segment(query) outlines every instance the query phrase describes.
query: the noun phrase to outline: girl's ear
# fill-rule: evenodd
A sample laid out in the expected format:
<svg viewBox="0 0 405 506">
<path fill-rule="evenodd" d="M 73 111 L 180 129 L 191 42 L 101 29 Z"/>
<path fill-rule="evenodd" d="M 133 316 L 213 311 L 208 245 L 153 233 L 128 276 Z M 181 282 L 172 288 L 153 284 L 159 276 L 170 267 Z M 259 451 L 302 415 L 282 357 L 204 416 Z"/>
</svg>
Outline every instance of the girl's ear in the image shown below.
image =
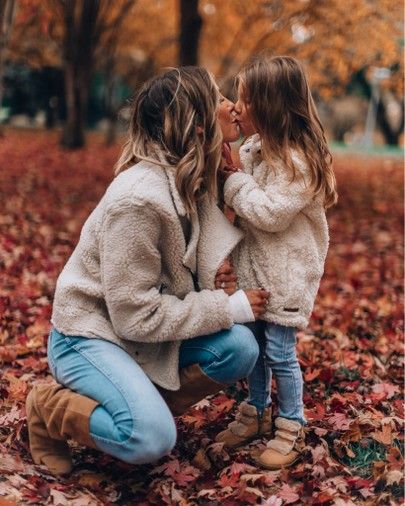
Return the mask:
<svg viewBox="0 0 405 506">
<path fill-rule="evenodd" d="M 204 131 L 203 127 L 199 126 L 197 126 L 196 130 L 198 134 L 202 134 Z"/>
</svg>

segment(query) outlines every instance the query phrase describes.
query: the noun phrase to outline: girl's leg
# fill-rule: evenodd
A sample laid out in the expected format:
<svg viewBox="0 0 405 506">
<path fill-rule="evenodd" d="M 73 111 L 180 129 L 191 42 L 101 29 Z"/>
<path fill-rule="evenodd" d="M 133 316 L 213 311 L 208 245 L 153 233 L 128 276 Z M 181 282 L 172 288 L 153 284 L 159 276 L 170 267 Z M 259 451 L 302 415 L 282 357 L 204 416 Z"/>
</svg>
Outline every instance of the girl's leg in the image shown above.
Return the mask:
<svg viewBox="0 0 405 506">
<path fill-rule="evenodd" d="M 303 396 L 303 378 L 296 354 L 296 339 L 295 328 L 282 326 L 277 324 L 267 323 L 265 327 L 266 345 L 266 360 L 276 380 L 278 396 L 279 412 L 280 417 L 295 421 L 305 426 L 306 422 L 304 415 Z"/>
<path fill-rule="evenodd" d="M 248 403 L 255 406 L 260 416 L 262 415 L 266 407 L 270 406 L 271 402 L 271 370 L 266 361 L 266 337 L 264 333 L 264 329 L 266 324 L 264 321 L 258 321 L 253 324 L 249 324 L 249 328 L 253 331 L 259 346 L 259 355 L 254 368 L 248 378 L 249 394 Z"/>
<path fill-rule="evenodd" d="M 90 419 L 90 434 L 97 448 L 126 462 L 137 464 L 152 462 L 169 453 L 176 442 L 176 429 L 174 420 L 166 404 L 155 387 L 137 363 L 121 348 L 105 340 L 66 336 L 53 329 L 48 346 L 48 354 L 50 367 L 54 376 L 58 382 L 70 389 L 99 402 L 99 406 L 92 412 Z"/>
<path fill-rule="evenodd" d="M 250 394 L 249 402 L 243 402 L 238 406 L 235 420 L 230 423 L 226 429 L 217 434 L 215 440 L 224 444 L 225 447 L 236 447 L 247 443 L 263 434 L 269 433 L 271 428 L 271 417 L 270 410 L 265 410 L 268 388 L 266 382 L 266 370 L 264 370 L 264 363 L 263 356 L 264 352 L 263 343 L 263 322 L 255 322 L 255 325 L 249 325 L 250 331 L 246 325 L 245 329 L 252 333 L 249 340 L 251 349 L 256 351 L 252 355 L 248 374 L 245 373 L 249 380 Z M 242 360 L 247 348 L 240 343 L 240 349 L 242 356 L 237 360 Z M 235 358 L 234 366 L 238 365 Z M 251 389 L 253 382 L 253 393 Z M 252 335 L 254 340 L 250 340 Z"/>
<path fill-rule="evenodd" d="M 249 376 L 257 360 L 259 352 L 259 347 L 253 334 L 246 326 L 235 324 L 232 328 L 209 335 L 190 339 L 183 342 L 180 349 L 179 369 L 181 369 L 193 364 L 198 364 L 206 375 L 210 378 L 220 383 L 227 384 L 232 384 L 241 379 Z"/>
</svg>

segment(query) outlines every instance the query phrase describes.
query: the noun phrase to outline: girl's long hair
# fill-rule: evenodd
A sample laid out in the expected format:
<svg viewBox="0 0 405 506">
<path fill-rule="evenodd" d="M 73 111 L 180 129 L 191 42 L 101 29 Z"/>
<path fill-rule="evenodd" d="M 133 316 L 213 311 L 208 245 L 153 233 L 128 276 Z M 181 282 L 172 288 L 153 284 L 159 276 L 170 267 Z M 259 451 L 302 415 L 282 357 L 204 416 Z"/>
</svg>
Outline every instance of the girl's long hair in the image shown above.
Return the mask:
<svg viewBox="0 0 405 506">
<path fill-rule="evenodd" d="M 252 121 L 261 138 L 263 157 L 270 162 L 276 158 L 281 158 L 292 171 L 293 179 L 298 175 L 291 158 L 291 149 L 296 149 L 304 155 L 310 169 L 310 187 L 314 194 L 323 196 L 325 208 L 335 204 L 337 200 L 336 182 L 332 167 L 332 158 L 303 67 L 296 59 L 286 56 L 262 57 L 255 60 L 238 74 L 237 79 L 244 100 L 247 104 Z"/>
<path fill-rule="evenodd" d="M 176 186 L 188 215 L 196 211 L 197 202 L 205 193 L 217 199 L 217 170 L 220 165 L 222 136 L 217 119 L 217 110 L 219 102 L 219 92 L 214 80 L 207 70 L 203 68 L 190 66 L 172 69 L 161 75 L 153 78 L 144 84 L 137 95 L 132 107 L 128 139 L 115 166 L 115 175 L 144 159 L 165 167 L 172 167 L 175 171 Z"/>
</svg>

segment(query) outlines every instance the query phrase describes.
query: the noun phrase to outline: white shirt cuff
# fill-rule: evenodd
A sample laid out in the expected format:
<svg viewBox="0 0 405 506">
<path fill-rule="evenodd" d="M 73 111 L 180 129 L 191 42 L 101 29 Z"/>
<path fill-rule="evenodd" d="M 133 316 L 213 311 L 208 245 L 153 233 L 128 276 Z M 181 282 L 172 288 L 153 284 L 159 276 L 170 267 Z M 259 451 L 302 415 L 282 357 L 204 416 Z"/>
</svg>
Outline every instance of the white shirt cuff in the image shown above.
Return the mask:
<svg viewBox="0 0 405 506">
<path fill-rule="evenodd" d="M 239 290 L 229 297 L 230 308 L 234 323 L 244 323 L 256 321 L 250 304 L 245 292 L 243 290 Z"/>
</svg>

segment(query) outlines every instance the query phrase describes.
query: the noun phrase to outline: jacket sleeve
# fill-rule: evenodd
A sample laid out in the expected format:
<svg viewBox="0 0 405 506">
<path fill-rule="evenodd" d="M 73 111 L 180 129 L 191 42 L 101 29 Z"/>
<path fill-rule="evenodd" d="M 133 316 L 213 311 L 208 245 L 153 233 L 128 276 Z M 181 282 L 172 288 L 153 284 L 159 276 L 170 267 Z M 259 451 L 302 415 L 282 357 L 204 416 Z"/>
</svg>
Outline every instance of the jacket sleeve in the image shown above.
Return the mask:
<svg viewBox="0 0 405 506">
<path fill-rule="evenodd" d="M 284 185 L 267 185 L 264 189 L 259 186 L 251 175 L 242 172 L 238 172 L 228 177 L 224 187 L 225 202 L 234 209 L 236 214 L 258 229 L 273 233 L 285 230 L 300 211 L 310 203 L 313 197 L 305 183 L 304 176 L 298 174 L 293 182 L 286 181 Z"/>
<path fill-rule="evenodd" d="M 157 342 L 181 340 L 212 333 L 232 326 L 233 322 L 230 310 L 228 297 L 223 290 L 204 290 L 200 292 L 190 292 L 183 300 L 171 295 L 161 294 L 159 290 L 162 265 L 159 243 L 162 230 L 159 216 L 150 206 L 140 203 L 118 211 L 108 212 L 101 231 L 100 246 L 100 267 L 107 308 L 115 332 L 123 339 L 142 342 Z"/>
</svg>

